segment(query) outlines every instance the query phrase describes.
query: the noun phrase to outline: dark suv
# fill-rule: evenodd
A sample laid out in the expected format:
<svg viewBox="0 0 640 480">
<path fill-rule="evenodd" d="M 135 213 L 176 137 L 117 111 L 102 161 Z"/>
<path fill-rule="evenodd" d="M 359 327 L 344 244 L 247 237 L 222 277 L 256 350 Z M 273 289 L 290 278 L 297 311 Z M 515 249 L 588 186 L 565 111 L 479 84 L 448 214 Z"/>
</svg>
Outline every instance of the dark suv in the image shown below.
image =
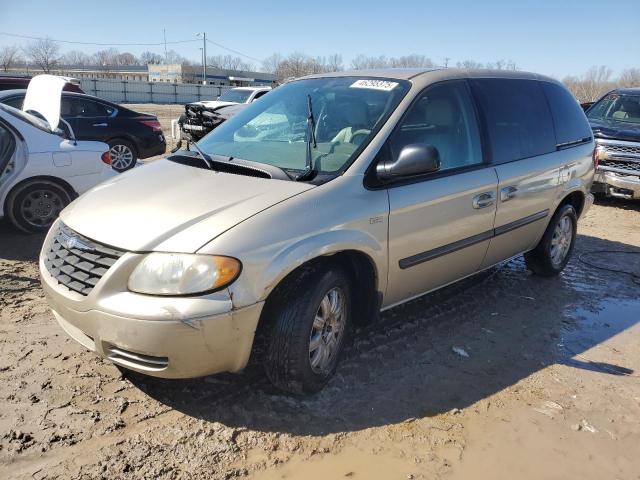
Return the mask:
<svg viewBox="0 0 640 480">
<path fill-rule="evenodd" d="M 142 159 L 165 153 L 166 149 L 166 142 L 157 116 L 135 112 L 124 107 L 90 95 L 74 93 L 65 91 L 62 95 L 61 104 L 61 115 L 72 127 L 75 137 L 79 140 L 91 140 L 100 141 L 109 144 L 112 166 L 117 172 L 122 172 L 134 167 L 138 159 Z M 0 92 L 0 103 L 6 104 L 16 108 L 21 109 L 27 90 L 6 90 Z"/>
<path fill-rule="evenodd" d="M 593 187 L 594 192 L 627 199 L 640 199 L 640 88 L 625 88 L 614 90 L 608 93 L 595 103 L 587 110 L 586 114 L 591 125 L 597 145 L 596 154 L 599 163 Z"/>
</svg>

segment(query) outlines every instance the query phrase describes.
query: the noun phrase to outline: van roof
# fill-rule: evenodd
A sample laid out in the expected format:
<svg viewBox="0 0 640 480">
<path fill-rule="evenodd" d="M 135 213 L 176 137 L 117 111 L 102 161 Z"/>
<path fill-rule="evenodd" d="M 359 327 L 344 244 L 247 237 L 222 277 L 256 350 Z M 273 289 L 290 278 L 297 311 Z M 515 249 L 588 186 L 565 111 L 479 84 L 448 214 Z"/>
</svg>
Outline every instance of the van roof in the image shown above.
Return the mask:
<svg viewBox="0 0 640 480">
<path fill-rule="evenodd" d="M 427 80 L 431 76 L 436 77 L 440 80 L 446 78 L 509 78 L 545 80 L 555 82 L 552 78 L 533 73 L 520 71 L 506 70 L 472 69 L 438 68 L 384 68 L 382 69 L 374 69 L 343 71 L 310 75 L 302 78 L 343 77 L 351 77 L 355 76 L 362 77 L 385 78 L 401 80 L 410 80 L 414 79 Z"/>
</svg>

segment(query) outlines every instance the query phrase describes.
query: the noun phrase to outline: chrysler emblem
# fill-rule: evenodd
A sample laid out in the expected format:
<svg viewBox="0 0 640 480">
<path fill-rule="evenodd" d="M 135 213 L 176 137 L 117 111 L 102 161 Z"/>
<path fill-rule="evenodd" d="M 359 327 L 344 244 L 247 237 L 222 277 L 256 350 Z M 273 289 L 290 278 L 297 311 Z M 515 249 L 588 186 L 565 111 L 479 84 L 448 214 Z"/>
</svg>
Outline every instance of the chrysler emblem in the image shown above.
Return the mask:
<svg viewBox="0 0 640 480">
<path fill-rule="evenodd" d="M 61 243 L 65 248 L 70 250 L 75 248 L 82 250 L 88 250 L 92 248 L 85 244 L 79 239 L 75 236 L 70 235 L 62 231 L 62 235 Z"/>
</svg>

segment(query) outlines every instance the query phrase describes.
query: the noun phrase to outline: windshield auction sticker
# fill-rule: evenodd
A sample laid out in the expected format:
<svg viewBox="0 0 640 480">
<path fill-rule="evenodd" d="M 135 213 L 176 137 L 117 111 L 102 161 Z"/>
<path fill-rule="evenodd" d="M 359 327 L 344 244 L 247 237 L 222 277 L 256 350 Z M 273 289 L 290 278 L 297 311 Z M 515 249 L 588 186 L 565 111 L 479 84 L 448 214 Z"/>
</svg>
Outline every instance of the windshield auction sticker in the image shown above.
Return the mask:
<svg viewBox="0 0 640 480">
<path fill-rule="evenodd" d="M 399 84 L 396 82 L 382 80 L 368 79 L 360 79 L 351 84 L 349 88 L 362 88 L 379 90 L 386 91 L 390 91 Z"/>
</svg>

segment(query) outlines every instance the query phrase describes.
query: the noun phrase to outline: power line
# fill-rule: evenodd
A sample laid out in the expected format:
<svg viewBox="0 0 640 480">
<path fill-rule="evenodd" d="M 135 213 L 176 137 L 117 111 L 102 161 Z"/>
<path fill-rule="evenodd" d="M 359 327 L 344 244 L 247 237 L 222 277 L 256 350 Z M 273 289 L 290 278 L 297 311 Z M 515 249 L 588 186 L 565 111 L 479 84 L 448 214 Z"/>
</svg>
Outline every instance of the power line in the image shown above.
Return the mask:
<svg viewBox="0 0 640 480">
<path fill-rule="evenodd" d="M 33 40 L 50 40 L 59 43 L 84 45 L 99 46 L 162 46 L 166 42 L 146 43 L 111 43 L 89 42 L 63 40 L 17 34 L 5 32 L 0 32 L 0 35 Z M 169 41 L 166 44 L 180 44 L 200 41 L 196 39 L 191 40 Z"/>
<path fill-rule="evenodd" d="M 241 52 L 225 46 L 209 39 L 207 39 L 207 42 L 217 46 L 220 48 L 224 49 L 241 56 L 252 60 L 258 62 L 262 62 L 263 60 L 247 55 Z"/>
<path fill-rule="evenodd" d="M 199 42 L 197 39 L 190 40 L 168 41 L 148 43 L 113 43 L 91 42 L 74 41 L 66 40 L 54 39 L 46 37 L 38 37 L 6 32 L 0 32 L 0 35 L 31 40 L 49 40 L 58 43 L 82 45 L 99 46 L 165 46 L 169 44 L 181 44 Z M 218 47 L 257 62 L 262 62 L 262 60 L 245 54 L 239 51 L 226 46 L 211 40 L 207 39 L 208 42 Z"/>
</svg>

